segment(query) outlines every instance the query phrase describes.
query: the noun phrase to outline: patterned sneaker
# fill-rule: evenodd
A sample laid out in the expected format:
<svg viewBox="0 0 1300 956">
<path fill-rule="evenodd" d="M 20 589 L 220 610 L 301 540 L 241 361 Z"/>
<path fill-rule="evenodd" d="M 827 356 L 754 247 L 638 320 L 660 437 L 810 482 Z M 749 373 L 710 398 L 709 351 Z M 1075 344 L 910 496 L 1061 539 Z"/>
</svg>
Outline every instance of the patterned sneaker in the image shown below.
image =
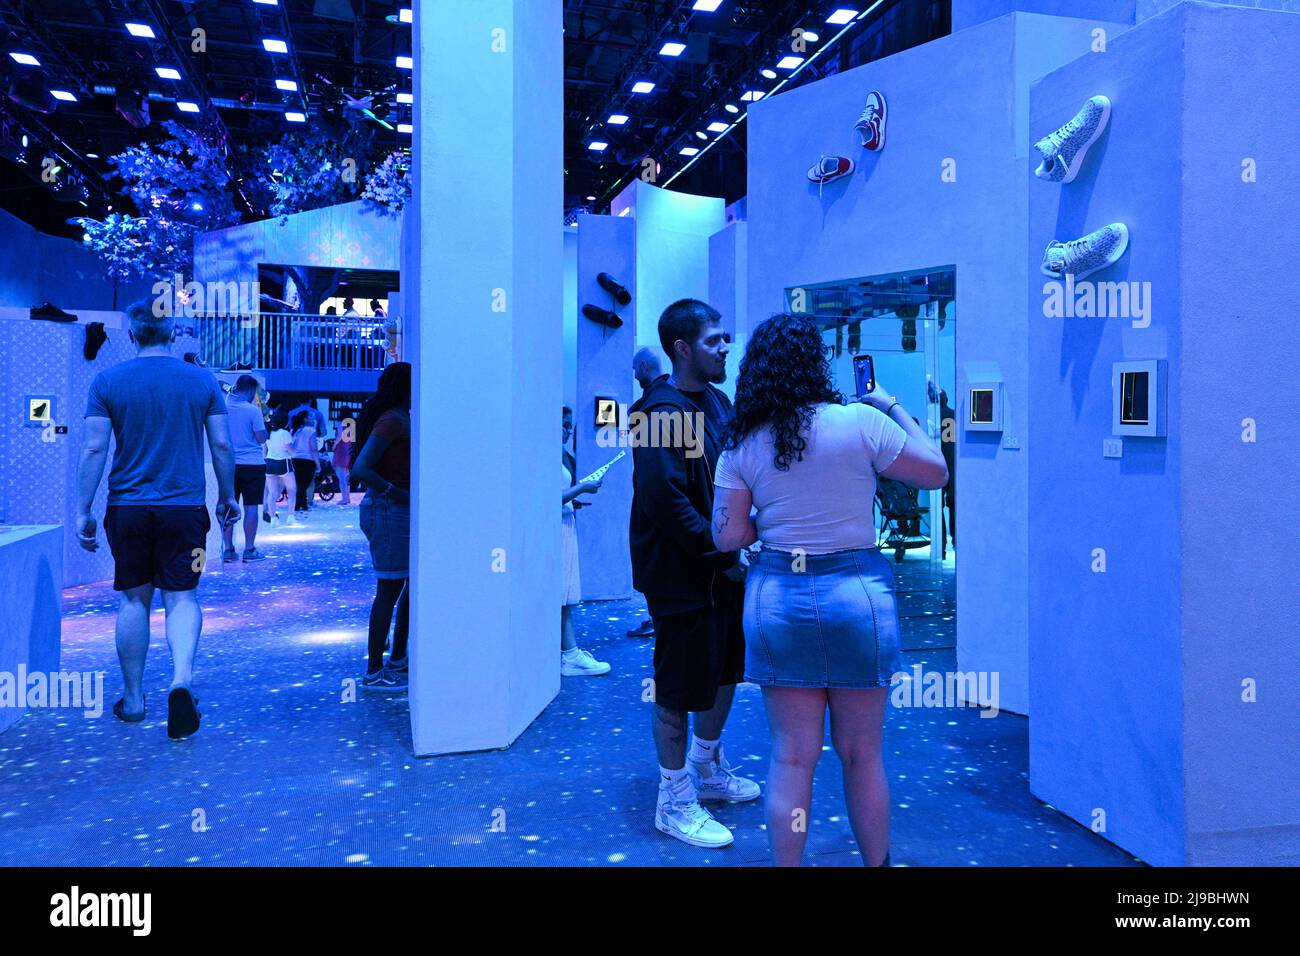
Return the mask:
<svg viewBox="0 0 1300 956">
<path fill-rule="evenodd" d="M 761 788 L 755 781 L 738 776 L 726 763 L 720 746 L 716 760 L 707 765 L 694 763 L 689 761 L 687 765 L 700 801 L 713 801 L 744 802 L 753 800 L 761 796 Z"/>
<path fill-rule="evenodd" d="M 655 824 L 657 830 L 693 846 L 708 848 L 724 847 L 734 842 L 734 837 L 729 829 L 714 818 L 701 804 L 688 777 L 673 789 L 661 786 L 659 790 Z"/>
<path fill-rule="evenodd" d="M 822 156 L 816 165 L 810 168 L 807 174 L 809 181 L 822 185 L 852 173 L 855 168 L 854 163 L 846 157 L 830 156 Z"/>
<path fill-rule="evenodd" d="M 359 682 L 360 689 L 365 692 L 380 693 L 401 693 L 407 691 L 407 679 L 405 675 L 400 675 L 382 667 L 379 671 L 372 673 L 367 673 Z"/>
<path fill-rule="evenodd" d="M 1064 243 L 1053 240 L 1046 248 L 1041 268 L 1042 274 L 1059 279 L 1071 274 L 1078 281 L 1119 261 L 1126 250 L 1129 236 L 1127 227 L 1122 223 L 1113 223 L 1077 239 Z"/>
<path fill-rule="evenodd" d="M 599 661 L 585 649 L 577 648 L 570 652 L 561 652 L 561 676 L 599 676 L 607 674 L 611 669 L 611 665 L 606 662 Z"/>
<path fill-rule="evenodd" d="M 405 676 L 409 674 L 409 655 L 400 659 L 390 657 L 386 666 L 389 671 L 397 675 Z"/>
<path fill-rule="evenodd" d="M 872 151 L 882 151 L 885 141 L 885 131 L 887 115 L 885 99 L 879 91 L 873 91 L 868 94 L 865 108 L 854 128 L 860 133 L 863 147 Z"/>
<path fill-rule="evenodd" d="M 1099 95 L 1090 98 L 1073 118 L 1063 126 L 1037 142 L 1034 147 L 1039 153 L 1042 159 L 1035 171 L 1035 176 L 1048 181 L 1066 183 L 1072 182 L 1078 174 L 1088 149 L 1102 133 L 1107 125 L 1111 105 L 1107 96 Z"/>
</svg>

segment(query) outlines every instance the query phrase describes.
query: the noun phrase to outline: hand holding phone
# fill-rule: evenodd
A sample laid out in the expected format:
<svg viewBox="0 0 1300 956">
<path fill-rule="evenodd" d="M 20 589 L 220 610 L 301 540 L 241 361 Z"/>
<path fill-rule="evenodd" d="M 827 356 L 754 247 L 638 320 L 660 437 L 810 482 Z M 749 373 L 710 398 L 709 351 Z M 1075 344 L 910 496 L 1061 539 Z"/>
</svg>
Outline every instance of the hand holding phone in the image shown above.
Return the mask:
<svg viewBox="0 0 1300 956">
<path fill-rule="evenodd" d="M 866 396 L 875 390 L 876 382 L 874 371 L 874 364 L 871 354 L 858 354 L 853 360 L 856 393 L 859 398 Z"/>
</svg>

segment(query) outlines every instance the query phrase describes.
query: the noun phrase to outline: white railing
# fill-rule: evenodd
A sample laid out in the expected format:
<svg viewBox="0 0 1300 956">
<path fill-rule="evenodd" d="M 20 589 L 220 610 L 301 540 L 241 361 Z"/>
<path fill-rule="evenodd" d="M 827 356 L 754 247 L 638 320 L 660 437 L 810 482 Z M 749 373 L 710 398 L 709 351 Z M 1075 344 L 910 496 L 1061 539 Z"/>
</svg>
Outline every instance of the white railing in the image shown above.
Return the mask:
<svg viewBox="0 0 1300 956">
<path fill-rule="evenodd" d="M 249 313 L 241 315 L 202 314 L 178 320 L 178 324 L 192 325 L 200 344 L 200 353 L 210 368 L 225 369 L 241 367 L 274 370 L 319 370 L 380 371 L 390 362 L 389 345 L 396 337 L 386 330 L 394 325 L 400 328 L 400 320 L 394 318 L 276 313 Z"/>
</svg>

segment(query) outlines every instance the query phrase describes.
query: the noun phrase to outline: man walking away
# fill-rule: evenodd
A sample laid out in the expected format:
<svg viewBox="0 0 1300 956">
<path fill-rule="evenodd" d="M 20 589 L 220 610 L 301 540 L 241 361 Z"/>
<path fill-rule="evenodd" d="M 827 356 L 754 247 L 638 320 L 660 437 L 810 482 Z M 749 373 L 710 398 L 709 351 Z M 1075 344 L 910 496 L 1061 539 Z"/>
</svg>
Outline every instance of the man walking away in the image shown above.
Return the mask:
<svg viewBox="0 0 1300 956">
<path fill-rule="evenodd" d="M 203 440 L 206 433 L 219 490 L 218 517 L 224 524 L 233 522 L 239 513 L 233 490 L 234 461 L 223 394 L 212 374 L 169 354 L 175 331 L 171 316 L 154 316 L 147 300 L 129 308 L 130 337 L 137 347 L 137 358 L 99 373 L 90 386 L 79 466 L 76 529 L 80 546 L 91 553 L 98 549 L 96 521 L 90 512 L 104 471 L 111 435 L 116 446 L 103 525 L 114 560 L 114 587 L 121 595 L 116 626 L 116 640 L 125 693 L 112 708 L 116 717 L 132 724 L 146 718 L 143 678 L 149 642 L 149 614 L 155 590 L 161 591 L 165 614 L 165 630 L 173 661 L 173 678 L 168 699 L 168 736 L 175 739 L 187 738 L 199 728 L 198 699 L 192 694 L 193 664 L 203 620 L 195 592 L 206 558 L 206 536 L 210 523 L 206 503 Z"/>
<path fill-rule="evenodd" d="M 235 457 L 234 490 L 243 507 L 243 524 L 245 539 L 243 562 L 261 561 L 265 556 L 255 546 L 259 514 L 265 493 L 266 479 L 266 446 L 268 434 L 262 409 L 253 401 L 260 385 L 255 377 L 246 374 L 240 376 L 226 402 L 230 435 Z M 234 522 L 223 526 L 223 563 L 237 560 L 234 545 Z"/>
</svg>

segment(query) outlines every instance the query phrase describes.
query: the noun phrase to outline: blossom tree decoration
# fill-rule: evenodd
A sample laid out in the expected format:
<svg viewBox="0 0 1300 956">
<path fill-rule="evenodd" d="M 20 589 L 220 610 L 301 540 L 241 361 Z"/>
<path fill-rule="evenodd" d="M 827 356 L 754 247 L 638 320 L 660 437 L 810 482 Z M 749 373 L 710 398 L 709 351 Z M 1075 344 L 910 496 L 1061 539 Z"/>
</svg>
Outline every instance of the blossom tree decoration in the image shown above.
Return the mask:
<svg viewBox="0 0 1300 956">
<path fill-rule="evenodd" d="M 411 176 L 411 154 L 404 150 L 398 150 L 389 154 L 382 163 L 368 175 L 363 197 L 368 205 L 378 208 L 381 214 L 398 215 L 413 196 Z"/>
</svg>

